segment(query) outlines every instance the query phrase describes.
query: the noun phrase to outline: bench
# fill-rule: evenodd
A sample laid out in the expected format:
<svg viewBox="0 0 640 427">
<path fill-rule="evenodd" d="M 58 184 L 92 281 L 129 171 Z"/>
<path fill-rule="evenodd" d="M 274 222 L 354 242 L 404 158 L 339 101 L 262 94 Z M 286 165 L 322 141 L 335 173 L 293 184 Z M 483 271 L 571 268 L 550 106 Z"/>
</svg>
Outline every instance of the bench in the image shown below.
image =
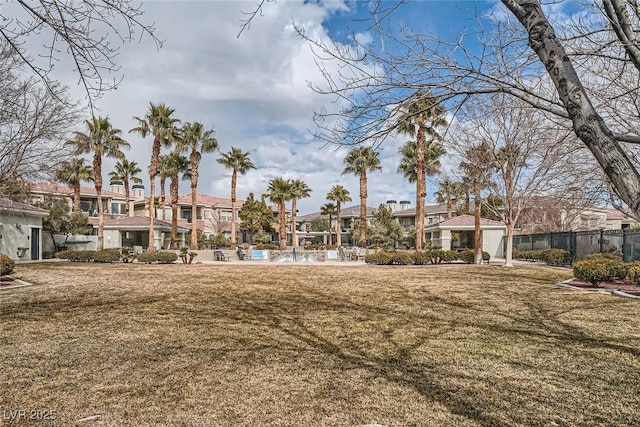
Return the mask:
<svg viewBox="0 0 640 427">
<path fill-rule="evenodd" d="M 238 258 L 242 261 L 246 260 L 246 254 L 242 249 L 238 247 L 236 251 Z"/>
<path fill-rule="evenodd" d="M 222 251 L 216 250 L 214 252 L 214 257 L 215 261 L 230 261 L 229 256 L 225 255 Z"/>
</svg>

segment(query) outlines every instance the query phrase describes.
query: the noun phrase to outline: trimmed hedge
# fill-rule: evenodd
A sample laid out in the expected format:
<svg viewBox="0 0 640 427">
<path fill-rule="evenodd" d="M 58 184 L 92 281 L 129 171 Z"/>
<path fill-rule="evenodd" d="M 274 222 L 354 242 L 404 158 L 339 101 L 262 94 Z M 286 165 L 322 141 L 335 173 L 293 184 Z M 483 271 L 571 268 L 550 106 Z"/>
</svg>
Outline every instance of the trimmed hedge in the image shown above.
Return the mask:
<svg viewBox="0 0 640 427">
<path fill-rule="evenodd" d="M 178 258 L 177 254 L 173 252 L 143 252 L 137 256 L 138 262 L 150 264 L 156 262 L 160 264 L 169 264 L 175 262 Z"/>
<path fill-rule="evenodd" d="M 522 251 L 514 250 L 512 254 L 513 259 L 537 261 L 542 261 L 550 265 L 566 265 L 571 264 L 572 258 L 570 252 L 562 249 L 544 249 L 540 250 L 536 250 Z"/>
<path fill-rule="evenodd" d="M 627 278 L 637 285 L 640 285 L 640 261 L 636 261 L 627 265 Z"/>
<path fill-rule="evenodd" d="M 407 252 L 383 251 L 365 256 L 365 262 L 369 264 L 380 265 L 415 265 L 438 264 L 445 262 L 449 263 L 453 261 L 461 260 L 468 263 L 473 263 L 475 258 L 474 252 L 471 250 L 461 252 L 453 251 L 444 251 L 436 249 L 420 252 Z M 490 254 L 483 251 L 483 260 L 490 260 Z"/>
<path fill-rule="evenodd" d="M 593 286 L 598 287 L 601 282 L 608 281 L 618 278 L 624 278 L 627 274 L 627 265 L 619 258 L 597 258 L 578 261 L 573 264 L 573 271 L 574 275 L 577 279 L 585 281 L 592 284 Z"/>
<path fill-rule="evenodd" d="M 8 275 L 12 273 L 14 269 L 15 265 L 15 261 L 6 255 L 4 254 L 0 254 L 0 276 Z"/>
</svg>

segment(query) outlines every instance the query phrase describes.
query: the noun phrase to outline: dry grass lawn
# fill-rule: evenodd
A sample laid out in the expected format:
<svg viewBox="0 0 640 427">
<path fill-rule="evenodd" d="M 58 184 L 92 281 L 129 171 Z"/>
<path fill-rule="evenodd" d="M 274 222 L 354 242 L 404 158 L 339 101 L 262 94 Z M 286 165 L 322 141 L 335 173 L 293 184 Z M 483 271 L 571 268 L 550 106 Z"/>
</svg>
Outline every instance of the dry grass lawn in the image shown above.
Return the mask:
<svg viewBox="0 0 640 427">
<path fill-rule="evenodd" d="M 356 426 L 375 423 L 390 426 L 513 426 L 638 425 L 640 421 L 640 301 L 575 291 L 552 286 L 570 275 L 567 270 L 524 267 L 509 269 L 494 266 L 356 267 L 277 265 L 152 265 L 51 263 L 19 265 L 14 275 L 37 285 L 0 292 L 0 413 L 3 425 L 24 425 L 25 419 L 11 423 L 6 416 L 17 410 L 55 410 L 58 418 L 53 425 L 164 426 Z M 75 424 L 78 419 L 99 414 L 99 420 Z"/>
</svg>

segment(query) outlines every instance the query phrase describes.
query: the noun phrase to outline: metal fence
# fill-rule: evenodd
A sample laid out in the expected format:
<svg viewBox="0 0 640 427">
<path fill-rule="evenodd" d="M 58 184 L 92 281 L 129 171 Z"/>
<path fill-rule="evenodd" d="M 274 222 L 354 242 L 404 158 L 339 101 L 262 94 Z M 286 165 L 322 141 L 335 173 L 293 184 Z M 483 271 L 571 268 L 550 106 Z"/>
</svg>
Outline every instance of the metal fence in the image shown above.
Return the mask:
<svg viewBox="0 0 640 427">
<path fill-rule="evenodd" d="M 596 230 L 539 234 L 517 235 L 513 236 L 513 246 L 514 250 L 564 249 L 571 253 L 573 261 L 585 259 L 589 254 L 601 252 L 622 254 L 624 260 L 628 262 L 640 260 L 640 230 L 623 229 L 625 230 Z"/>
</svg>

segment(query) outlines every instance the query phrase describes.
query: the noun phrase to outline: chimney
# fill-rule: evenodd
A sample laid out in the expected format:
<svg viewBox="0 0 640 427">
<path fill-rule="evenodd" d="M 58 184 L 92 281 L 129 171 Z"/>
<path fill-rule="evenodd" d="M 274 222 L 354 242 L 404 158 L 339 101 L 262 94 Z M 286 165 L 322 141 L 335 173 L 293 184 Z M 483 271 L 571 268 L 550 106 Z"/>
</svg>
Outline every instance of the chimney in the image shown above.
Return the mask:
<svg viewBox="0 0 640 427">
<path fill-rule="evenodd" d="M 111 190 L 112 192 L 120 194 L 124 194 L 124 182 L 120 180 L 115 180 L 117 181 L 112 181 L 110 182 Z"/>
<path fill-rule="evenodd" d="M 396 210 L 396 200 L 387 200 L 386 203 L 387 207 L 392 211 L 390 212 L 395 212 Z"/>
<path fill-rule="evenodd" d="M 403 210 L 410 209 L 411 203 L 410 201 L 406 200 L 402 200 L 399 205 L 401 211 Z"/>
<path fill-rule="evenodd" d="M 144 198 L 144 185 L 142 184 L 135 184 L 131 187 L 132 193 L 131 199 L 135 200 L 142 199 Z"/>
</svg>

